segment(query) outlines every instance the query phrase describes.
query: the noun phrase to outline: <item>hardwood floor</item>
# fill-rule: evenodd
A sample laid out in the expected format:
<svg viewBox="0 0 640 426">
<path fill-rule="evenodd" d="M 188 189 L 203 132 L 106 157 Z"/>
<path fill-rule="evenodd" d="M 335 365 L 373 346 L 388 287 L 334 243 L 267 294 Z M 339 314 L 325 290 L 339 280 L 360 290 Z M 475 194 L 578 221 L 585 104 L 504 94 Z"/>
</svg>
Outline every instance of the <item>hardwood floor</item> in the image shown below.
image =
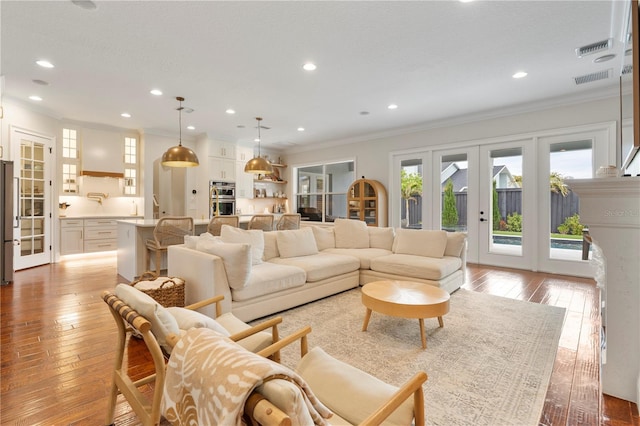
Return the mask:
<svg viewBox="0 0 640 426">
<path fill-rule="evenodd" d="M 0 321 L 1 327 L 0 364 L 1 368 L 0 423 L 14 425 L 99 425 L 104 423 L 116 337 L 115 324 L 100 296 L 101 291 L 124 281 L 117 276 L 115 254 L 100 254 L 16 272 L 14 284 L 1 287 Z M 598 291 L 592 280 L 509 269 L 469 265 L 466 289 L 527 301 L 565 307 L 567 311 L 564 327 L 540 425 L 640 425 L 636 404 L 599 394 L 599 342 Z M 127 355 L 131 373 L 141 377 L 149 373 L 151 362 L 144 346 L 137 339 L 131 339 Z M 135 425 L 140 423 L 120 396 L 116 414 L 116 425 Z"/>
</svg>

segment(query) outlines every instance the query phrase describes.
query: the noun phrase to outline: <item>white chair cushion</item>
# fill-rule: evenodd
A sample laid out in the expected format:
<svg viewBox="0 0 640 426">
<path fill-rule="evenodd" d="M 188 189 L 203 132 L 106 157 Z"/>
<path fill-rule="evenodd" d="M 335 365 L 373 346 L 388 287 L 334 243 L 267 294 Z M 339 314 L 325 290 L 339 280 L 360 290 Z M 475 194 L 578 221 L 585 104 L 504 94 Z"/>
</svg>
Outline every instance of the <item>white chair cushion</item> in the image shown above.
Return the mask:
<svg viewBox="0 0 640 426">
<path fill-rule="evenodd" d="M 167 309 L 162 306 L 149 296 L 128 284 L 118 284 L 115 289 L 114 294 L 124 302 L 136 311 L 151 323 L 151 331 L 162 348 L 169 354 L 172 348 L 167 342 L 167 336 L 170 334 L 180 335 L 180 329 L 176 320 Z"/>
<path fill-rule="evenodd" d="M 368 227 L 369 237 L 369 246 L 372 248 L 378 248 L 387 250 L 391 251 L 392 249 L 394 238 L 395 236 L 394 229 L 390 227 L 385 227 L 381 228 L 377 227 Z"/>
<path fill-rule="evenodd" d="M 333 227 L 311 226 L 316 242 L 317 247 L 319 251 L 327 249 L 336 247 L 335 236 Z"/>
<path fill-rule="evenodd" d="M 342 418 L 353 424 L 359 424 L 367 417 L 373 413 L 399 389 L 367 373 L 328 355 L 320 347 L 315 347 L 302 358 L 295 370 L 308 384 L 320 401 Z M 413 398 L 409 397 L 387 420 L 384 424 L 395 425 L 411 425 L 413 420 Z"/>
<path fill-rule="evenodd" d="M 281 258 L 286 258 L 312 255 L 318 253 L 318 250 L 313 232 L 310 228 L 305 227 L 297 230 L 291 230 L 279 231 L 277 234 L 277 241 L 278 249 Z"/>
<path fill-rule="evenodd" d="M 218 256 L 222 259 L 229 286 L 235 289 L 244 288 L 247 284 L 251 273 L 252 265 L 252 252 L 251 245 L 244 243 L 227 243 L 221 242 L 212 238 L 200 238 L 196 247 L 197 250 Z"/>
<path fill-rule="evenodd" d="M 447 232 L 447 242 L 444 254 L 446 256 L 451 256 L 460 257 L 465 244 L 466 238 L 466 233 L 460 232 Z"/>
<path fill-rule="evenodd" d="M 221 230 L 221 234 L 220 236 L 223 242 L 230 243 L 245 243 L 251 245 L 252 257 L 252 264 L 255 265 L 262 263 L 262 261 L 264 250 L 264 232 L 261 230 L 246 230 L 226 225 L 222 225 Z"/>
<path fill-rule="evenodd" d="M 369 248 L 369 233 L 365 222 L 356 220 L 337 218 L 334 223 L 334 228 L 336 248 Z"/>
<path fill-rule="evenodd" d="M 188 330 L 192 328 L 207 328 L 215 331 L 225 336 L 229 336 L 230 334 L 227 330 L 214 319 L 193 310 L 180 307 L 168 307 L 167 310 L 176 320 L 181 331 L 182 330 Z"/>
<path fill-rule="evenodd" d="M 254 334 L 237 342 L 242 347 L 252 352 L 257 352 L 267 347 L 273 343 L 272 335 L 271 332 L 263 331 Z M 221 325 L 232 335 L 249 328 L 250 326 L 236 317 L 232 313 L 228 312 L 216 318 L 216 321 Z"/>
<path fill-rule="evenodd" d="M 393 252 L 397 254 L 407 254 L 421 256 L 425 257 L 442 258 L 444 254 L 447 243 L 447 238 L 446 231 L 429 230 L 398 229 L 396 235 L 394 242 L 394 247 Z"/>
</svg>

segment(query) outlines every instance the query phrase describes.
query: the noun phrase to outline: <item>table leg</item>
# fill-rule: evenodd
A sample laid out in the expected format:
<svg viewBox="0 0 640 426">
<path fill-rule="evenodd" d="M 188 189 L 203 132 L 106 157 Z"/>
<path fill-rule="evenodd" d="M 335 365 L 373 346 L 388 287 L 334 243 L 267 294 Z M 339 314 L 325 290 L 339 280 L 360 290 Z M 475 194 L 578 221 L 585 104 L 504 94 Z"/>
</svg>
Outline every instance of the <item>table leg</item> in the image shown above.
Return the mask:
<svg viewBox="0 0 640 426">
<path fill-rule="evenodd" d="M 371 316 L 372 310 L 368 308 L 367 308 L 366 312 L 362 329 L 362 331 L 366 331 L 368 326 L 369 321 Z"/>
<path fill-rule="evenodd" d="M 440 327 L 444 327 L 443 317 L 442 316 L 438 316 L 438 320 L 439 324 Z"/>
<path fill-rule="evenodd" d="M 426 338 L 424 326 L 424 319 L 420 318 L 419 321 L 421 338 L 422 344 L 422 348 L 425 349 L 427 348 L 426 342 Z"/>
</svg>

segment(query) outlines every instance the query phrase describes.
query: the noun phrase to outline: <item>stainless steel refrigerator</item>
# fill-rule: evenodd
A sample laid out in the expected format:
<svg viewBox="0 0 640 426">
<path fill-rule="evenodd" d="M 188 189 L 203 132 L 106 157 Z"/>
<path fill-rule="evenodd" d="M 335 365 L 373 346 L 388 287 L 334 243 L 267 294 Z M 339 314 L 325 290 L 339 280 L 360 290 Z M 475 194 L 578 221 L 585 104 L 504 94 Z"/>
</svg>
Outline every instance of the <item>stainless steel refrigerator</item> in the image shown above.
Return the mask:
<svg viewBox="0 0 640 426">
<path fill-rule="evenodd" d="M 0 241 L 2 244 L 0 250 L 1 259 L 0 272 L 1 284 L 4 285 L 13 281 L 13 260 L 14 248 L 13 244 L 14 218 L 14 189 L 13 162 L 7 161 L 0 161 L 0 190 L 3 194 L 0 194 Z"/>
</svg>

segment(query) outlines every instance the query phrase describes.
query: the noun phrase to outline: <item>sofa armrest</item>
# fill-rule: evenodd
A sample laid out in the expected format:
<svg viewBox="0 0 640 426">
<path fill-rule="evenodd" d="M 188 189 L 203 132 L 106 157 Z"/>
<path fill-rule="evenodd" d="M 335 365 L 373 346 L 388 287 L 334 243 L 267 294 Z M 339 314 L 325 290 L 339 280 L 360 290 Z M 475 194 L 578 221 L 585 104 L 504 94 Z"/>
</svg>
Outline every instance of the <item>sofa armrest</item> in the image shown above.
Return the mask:
<svg viewBox="0 0 640 426">
<path fill-rule="evenodd" d="M 222 308 L 222 313 L 231 312 L 231 294 L 226 275 L 223 262 L 220 257 L 207 253 L 187 248 L 183 245 L 170 245 L 168 249 L 168 275 L 180 277 L 185 280 L 185 304 L 193 304 L 217 296 L 225 296 L 221 302 Z M 210 305 L 196 310 L 212 318 L 216 317 L 216 306 Z"/>
</svg>

